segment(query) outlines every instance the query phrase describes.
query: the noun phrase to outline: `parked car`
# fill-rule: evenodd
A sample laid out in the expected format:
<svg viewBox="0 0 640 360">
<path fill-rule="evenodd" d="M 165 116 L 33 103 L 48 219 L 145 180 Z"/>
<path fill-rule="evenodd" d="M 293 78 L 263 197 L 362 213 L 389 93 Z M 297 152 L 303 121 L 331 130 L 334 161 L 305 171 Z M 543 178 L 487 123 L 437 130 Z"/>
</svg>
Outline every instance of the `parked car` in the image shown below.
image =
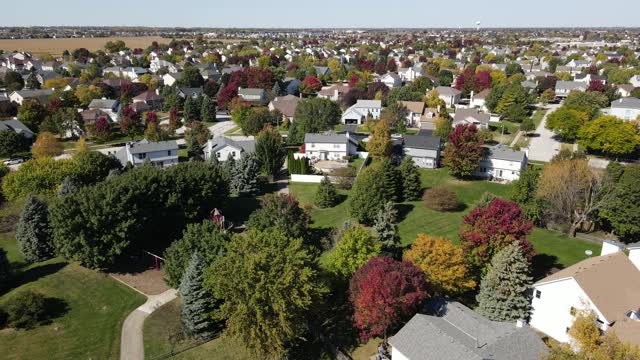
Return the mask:
<svg viewBox="0 0 640 360">
<path fill-rule="evenodd" d="M 5 165 L 15 165 L 23 163 L 26 160 L 23 158 L 9 158 L 11 159 L 4 160 L 3 163 Z"/>
</svg>

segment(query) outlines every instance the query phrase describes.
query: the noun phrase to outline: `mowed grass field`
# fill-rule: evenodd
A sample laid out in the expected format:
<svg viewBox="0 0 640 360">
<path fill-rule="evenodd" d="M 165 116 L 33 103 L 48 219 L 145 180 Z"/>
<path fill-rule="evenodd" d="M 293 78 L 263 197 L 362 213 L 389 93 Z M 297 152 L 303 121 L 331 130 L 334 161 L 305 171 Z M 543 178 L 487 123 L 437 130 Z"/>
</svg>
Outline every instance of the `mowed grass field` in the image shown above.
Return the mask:
<svg viewBox="0 0 640 360">
<path fill-rule="evenodd" d="M 84 268 L 78 265 L 67 263 L 59 258 L 31 265 L 25 264 L 17 248 L 13 226 L 22 207 L 21 201 L 4 205 L 0 210 L 0 247 L 6 250 L 16 276 L 8 291 L 0 292 L 0 306 L 11 297 L 22 290 L 30 289 L 41 293 L 47 297 L 57 299 L 57 306 L 53 309 L 57 314 L 46 324 L 31 330 L 18 330 L 8 329 L 0 330 L 1 359 L 119 359 L 120 336 L 122 323 L 128 314 L 145 301 L 144 297 L 102 273 Z"/>
<path fill-rule="evenodd" d="M 483 181 L 462 181 L 452 178 L 445 169 L 431 170 L 422 169 L 421 174 L 422 185 L 424 189 L 435 186 L 448 186 L 456 192 L 460 200 L 466 207 L 460 211 L 454 212 L 440 212 L 426 208 L 421 201 L 401 203 L 397 205 L 399 212 L 399 230 L 403 246 L 409 246 L 419 233 L 447 237 L 455 243 L 459 242 L 458 233 L 464 216 L 475 207 L 475 204 L 486 191 L 500 197 L 509 198 L 512 186 Z M 552 267 L 566 267 L 586 258 L 585 250 L 592 250 L 594 254 L 599 254 L 600 245 L 595 243 L 579 239 L 569 238 L 559 233 L 536 227 L 528 237 L 539 256 L 536 260 L 535 266 L 541 270 L 546 270 Z M 327 228 L 339 226 L 349 218 L 348 198 L 345 198 L 338 206 L 328 209 L 313 208 L 311 213 L 313 222 L 312 226 L 316 228 Z M 292 183 L 290 186 L 291 194 L 298 198 L 302 205 L 312 205 L 319 184 L 312 184 Z M 347 197 L 349 192 L 343 190 L 342 194 Z"/>
<path fill-rule="evenodd" d="M 129 48 L 145 48 L 151 45 L 154 40 L 160 43 L 169 43 L 171 39 L 154 36 L 146 36 L 144 37 L 116 37 L 94 38 L 71 38 L 49 39 L 0 39 L 0 49 L 7 51 L 22 51 L 29 52 L 36 55 L 49 54 L 55 56 L 60 56 L 66 50 L 72 51 L 77 48 L 85 48 L 93 52 L 99 50 L 104 50 L 104 45 L 109 41 L 120 40 L 124 41 Z"/>
</svg>

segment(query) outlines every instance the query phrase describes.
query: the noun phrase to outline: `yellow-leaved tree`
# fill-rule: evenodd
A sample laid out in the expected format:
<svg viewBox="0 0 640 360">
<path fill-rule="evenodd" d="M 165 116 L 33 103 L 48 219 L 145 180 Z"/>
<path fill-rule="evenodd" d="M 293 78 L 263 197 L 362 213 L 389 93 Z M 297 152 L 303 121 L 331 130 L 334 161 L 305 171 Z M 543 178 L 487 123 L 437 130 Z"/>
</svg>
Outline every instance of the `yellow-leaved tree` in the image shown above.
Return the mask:
<svg viewBox="0 0 640 360">
<path fill-rule="evenodd" d="M 464 256 L 462 248 L 454 244 L 446 238 L 442 237 L 436 237 L 422 234 L 418 234 L 417 238 L 412 245 L 404 254 L 404 260 L 411 262 L 424 272 L 428 281 L 432 284 L 435 292 L 439 295 L 453 295 L 462 293 L 475 288 L 476 284 L 474 280 Z"/>
<path fill-rule="evenodd" d="M 64 148 L 63 144 L 59 142 L 53 134 L 49 132 L 42 132 L 37 138 L 32 148 L 32 152 L 33 156 L 37 159 L 48 157 L 53 157 L 62 154 Z"/>
</svg>

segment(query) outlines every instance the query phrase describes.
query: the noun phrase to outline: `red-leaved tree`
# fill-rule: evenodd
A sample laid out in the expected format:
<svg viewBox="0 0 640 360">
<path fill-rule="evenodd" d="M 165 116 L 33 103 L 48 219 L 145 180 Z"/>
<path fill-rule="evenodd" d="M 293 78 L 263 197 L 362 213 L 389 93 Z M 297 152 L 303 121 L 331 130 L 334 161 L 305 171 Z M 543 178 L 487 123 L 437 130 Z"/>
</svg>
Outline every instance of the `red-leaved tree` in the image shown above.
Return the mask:
<svg viewBox="0 0 640 360">
<path fill-rule="evenodd" d="M 453 176 L 458 177 L 467 177 L 471 175 L 477 167 L 483 155 L 483 141 L 478 137 L 476 125 L 472 124 L 468 125 L 464 124 L 458 124 L 448 137 L 448 143 L 443 155 L 443 162 Z"/>
<path fill-rule="evenodd" d="M 218 104 L 219 108 L 224 109 L 228 109 L 228 106 L 232 99 L 238 96 L 238 85 L 235 83 L 230 83 L 222 89 L 218 96 Z"/>
<path fill-rule="evenodd" d="M 490 72 L 485 70 L 481 71 L 478 71 L 476 74 L 474 90 L 477 93 L 482 91 L 491 87 L 491 79 Z"/>
<path fill-rule="evenodd" d="M 417 312 L 418 308 L 429 295 L 429 285 L 420 269 L 411 263 L 406 261 L 401 262 L 385 256 L 372 258 L 355 272 L 350 281 L 350 300 L 354 308 L 354 327 L 360 330 L 360 337 L 365 341 L 371 337 L 378 336 L 386 336 L 387 332 L 400 325 L 403 321 L 407 320 Z"/>
<path fill-rule="evenodd" d="M 469 260 L 480 272 L 484 273 L 493 256 L 508 245 L 516 241 L 520 244 L 524 254 L 528 259 L 532 259 L 535 254 L 532 244 L 525 237 L 532 231 L 533 225 L 531 221 L 527 220 L 521 208 L 516 203 L 499 198 L 495 198 L 489 204 L 475 208 L 469 214 L 464 217 L 462 226 L 459 235 L 463 248 L 468 255 Z"/>
<path fill-rule="evenodd" d="M 586 91 L 591 92 L 605 92 L 606 88 L 603 82 L 599 80 L 591 80 L 586 90 Z"/>
<path fill-rule="evenodd" d="M 132 140 L 138 135 L 142 133 L 142 126 L 139 114 L 130 106 L 126 106 L 128 107 L 123 108 L 120 115 L 120 119 L 119 123 L 121 132 L 128 135 Z"/>
<path fill-rule="evenodd" d="M 318 92 L 322 87 L 322 83 L 318 78 L 311 76 L 306 76 L 300 85 L 300 90 L 302 93 L 309 94 Z"/>
</svg>

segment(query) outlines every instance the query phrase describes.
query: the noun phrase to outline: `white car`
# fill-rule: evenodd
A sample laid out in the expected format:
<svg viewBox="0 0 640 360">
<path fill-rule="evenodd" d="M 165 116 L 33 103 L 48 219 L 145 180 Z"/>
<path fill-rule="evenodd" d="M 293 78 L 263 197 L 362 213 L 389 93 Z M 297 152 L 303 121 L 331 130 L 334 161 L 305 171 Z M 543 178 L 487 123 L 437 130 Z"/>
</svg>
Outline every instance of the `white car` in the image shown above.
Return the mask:
<svg viewBox="0 0 640 360">
<path fill-rule="evenodd" d="M 15 165 L 23 163 L 25 161 L 24 158 L 9 158 L 11 159 L 4 160 L 3 163 L 5 165 Z"/>
</svg>

